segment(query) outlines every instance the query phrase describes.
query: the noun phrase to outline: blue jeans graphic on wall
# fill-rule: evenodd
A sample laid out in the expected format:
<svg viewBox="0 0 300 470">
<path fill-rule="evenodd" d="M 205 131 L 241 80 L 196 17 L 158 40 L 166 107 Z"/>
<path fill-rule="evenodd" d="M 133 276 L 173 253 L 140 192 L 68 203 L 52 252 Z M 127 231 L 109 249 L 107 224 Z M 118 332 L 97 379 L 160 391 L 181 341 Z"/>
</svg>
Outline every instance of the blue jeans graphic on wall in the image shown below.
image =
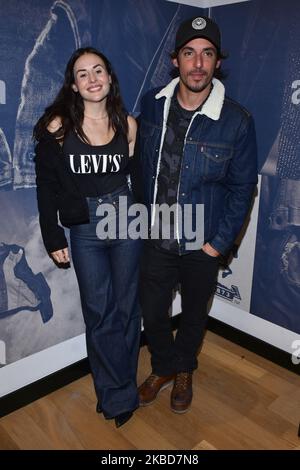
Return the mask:
<svg viewBox="0 0 300 470">
<path fill-rule="evenodd" d="M 0 244 L 0 319 L 16 314 L 22 311 L 40 311 L 43 323 L 48 322 L 54 314 L 50 297 L 51 291 L 42 273 L 34 274 L 28 264 L 26 258 L 24 249 L 21 246 L 13 244 Z"/>
</svg>

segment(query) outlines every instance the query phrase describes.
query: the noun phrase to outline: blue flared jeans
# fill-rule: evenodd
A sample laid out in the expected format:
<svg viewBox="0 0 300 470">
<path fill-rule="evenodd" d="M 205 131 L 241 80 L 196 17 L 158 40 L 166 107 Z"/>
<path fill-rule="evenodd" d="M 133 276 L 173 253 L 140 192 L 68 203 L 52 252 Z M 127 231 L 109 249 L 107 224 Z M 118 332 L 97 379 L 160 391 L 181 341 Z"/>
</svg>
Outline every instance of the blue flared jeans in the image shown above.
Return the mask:
<svg viewBox="0 0 300 470">
<path fill-rule="evenodd" d="M 112 418 L 126 411 L 133 410 L 139 406 L 136 379 L 137 363 L 139 348 L 141 323 L 137 292 L 138 286 L 138 269 L 141 240 L 135 240 L 121 236 L 117 222 L 116 224 L 116 236 L 108 236 L 100 240 L 97 230 L 97 224 L 104 220 L 104 215 L 100 216 L 96 214 L 101 204 L 108 204 L 115 209 L 115 214 L 110 216 L 106 219 L 109 223 L 118 221 L 119 214 L 123 207 L 119 205 L 119 196 L 126 196 L 128 207 L 134 202 L 132 194 L 126 185 L 112 193 L 96 197 L 88 198 L 90 217 L 90 223 L 71 227 L 70 233 L 72 258 L 79 286 L 83 314 L 86 327 L 86 337 L 87 351 L 95 387 L 96 394 L 106 418 Z"/>
</svg>

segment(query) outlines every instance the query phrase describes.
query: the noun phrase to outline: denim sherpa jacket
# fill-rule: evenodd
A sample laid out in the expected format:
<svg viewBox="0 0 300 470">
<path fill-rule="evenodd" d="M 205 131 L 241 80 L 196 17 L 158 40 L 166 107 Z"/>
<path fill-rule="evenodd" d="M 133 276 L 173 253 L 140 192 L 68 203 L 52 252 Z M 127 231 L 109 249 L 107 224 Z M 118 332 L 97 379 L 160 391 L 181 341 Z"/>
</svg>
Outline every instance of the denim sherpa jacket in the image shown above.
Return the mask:
<svg viewBox="0 0 300 470">
<path fill-rule="evenodd" d="M 177 194 L 177 202 L 181 207 L 185 204 L 191 204 L 193 213 L 197 204 L 204 204 L 204 240 L 209 242 L 214 248 L 224 255 L 229 251 L 238 235 L 246 218 L 257 182 L 257 153 L 254 123 L 250 114 L 237 103 L 225 96 L 225 88 L 219 80 L 213 78 L 213 88 L 201 111 L 195 112 L 186 133 L 180 171 L 180 177 Z M 165 88 L 152 90 L 143 97 L 141 104 L 139 139 L 139 148 L 144 188 L 144 199 L 150 213 L 152 226 L 155 219 L 155 208 L 162 151 L 171 99 L 179 80 L 175 78 Z M 186 240 L 183 233 L 182 238 L 178 238 L 180 253 L 186 252 Z"/>
</svg>

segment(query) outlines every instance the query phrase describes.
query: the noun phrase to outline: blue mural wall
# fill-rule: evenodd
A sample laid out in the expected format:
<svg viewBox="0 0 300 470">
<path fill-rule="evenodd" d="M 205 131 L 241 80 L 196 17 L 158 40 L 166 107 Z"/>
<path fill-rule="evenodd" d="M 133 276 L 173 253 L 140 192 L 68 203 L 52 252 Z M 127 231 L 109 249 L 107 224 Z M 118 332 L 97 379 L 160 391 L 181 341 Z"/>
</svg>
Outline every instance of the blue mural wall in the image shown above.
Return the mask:
<svg viewBox="0 0 300 470">
<path fill-rule="evenodd" d="M 0 340 L 7 346 L 4 366 L 84 332 L 77 285 L 73 270 L 58 270 L 45 253 L 39 230 L 35 191 L 34 148 L 31 137 L 33 125 L 60 88 L 66 63 L 73 50 L 79 46 L 92 45 L 103 51 L 110 59 L 120 80 L 122 92 L 128 111 L 137 116 L 141 96 L 147 89 L 169 82 L 171 69 L 169 56 L 178 24 L 184 19 L 197 14 L 212 14 L 222 29 L 224 48 L 231 54 L 222 67 L 229 73 L 225 83 L 228 95 L 240 102 L 255 115 L 259 149 L 259 163 L 262 179 L 250 313 L 296 333 L 300 333 L 300 169 L 299 157 L 300 67 L 299 59 L 300 41 L 300 6 L 298 0 L 256 0 L 204 10 L 161 0 L 18 0 L 0 1 L 0 300 Z"/>
<path fill-rule="evenodd" d="M 257 0 L 235 5 L 213 9 L 214 16 L 224 32 L 224 39 L 231 56 L 228 60 L 229 76 L 225 83 L 227 92 L 251 111 L 255 118 L 258 142 L 259 167 L 262 178 L 251 302 L 250 313 L 300 334 L 300 139 L 300 3 L 296 0 L 266 0 L 262 2 Z"/>
<path fill-rule="evenodd" d="M 77 47 L 92 45 L 103 51 L 111 60 L 120 81 L 123 95 L 128 110 L 134 114 L 138 114 L 140 97 L 148 88 L 168 81 L 170 65 L 168 54 L 171 50 L 175 31 L 178 24 L 196 10 L 161 0 L 113 0 L 83 0 L 53 1 L 25 0 L 6 2 L 0 0 L 0 240 L 0 340 L 6 347 L 6 355 L 2 362 L 2 367 L 76 336 L 84 332 L 77 284 L 73 270 L 58 270 L 46 254 L 41 240 L 36 203 L 34 162 L 34 144 L 32 140 L 32 128 L 44 109 L 53 99 L 61 85 L 65 66 L 71 54 Z"/>
</svg>

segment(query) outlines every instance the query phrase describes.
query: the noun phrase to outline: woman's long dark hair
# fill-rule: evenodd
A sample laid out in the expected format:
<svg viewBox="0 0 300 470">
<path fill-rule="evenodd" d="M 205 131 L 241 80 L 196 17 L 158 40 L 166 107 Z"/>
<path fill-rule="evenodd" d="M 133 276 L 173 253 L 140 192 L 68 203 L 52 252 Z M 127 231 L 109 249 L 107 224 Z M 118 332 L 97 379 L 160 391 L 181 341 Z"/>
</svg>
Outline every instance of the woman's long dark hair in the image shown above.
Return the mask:
<svg viewBox="0 0 300 470">
<path fill-rule="evenodd" d="M 101 58 L 111 79 L 110 91 L 107 97 L 106 106 L 109 122 L 109 126 L 116 132 L 128 133 L 127 113 L 126 113 L 120 93 L 119 83 L 117 78 L 108 59 L 99 51 L 92 47 L 78 48 L 72 55 L 66 67 L 65 71 L 63 84 L 53 103 L 45 109 L 44 113 L 38 121 L 34 128 L 33 133 L 34 139 L 38 140 L 42 137 L 51 121 L 55 118 L 60 118 L 62 123 L 62 127 L 52 134 L 59 140 L 62 140 L 64 136 L 72 129 L 78 134 L 83 141 L 89 144 L 89 140 L 83 131 L 82 126 L 84 115 L 84 107 L 83 100 L 79 93 L 75 92 L 72 87 L 74 83 L 74 65 L 78 58 L 87 53 L 95 54 Z"/>
</svg>

